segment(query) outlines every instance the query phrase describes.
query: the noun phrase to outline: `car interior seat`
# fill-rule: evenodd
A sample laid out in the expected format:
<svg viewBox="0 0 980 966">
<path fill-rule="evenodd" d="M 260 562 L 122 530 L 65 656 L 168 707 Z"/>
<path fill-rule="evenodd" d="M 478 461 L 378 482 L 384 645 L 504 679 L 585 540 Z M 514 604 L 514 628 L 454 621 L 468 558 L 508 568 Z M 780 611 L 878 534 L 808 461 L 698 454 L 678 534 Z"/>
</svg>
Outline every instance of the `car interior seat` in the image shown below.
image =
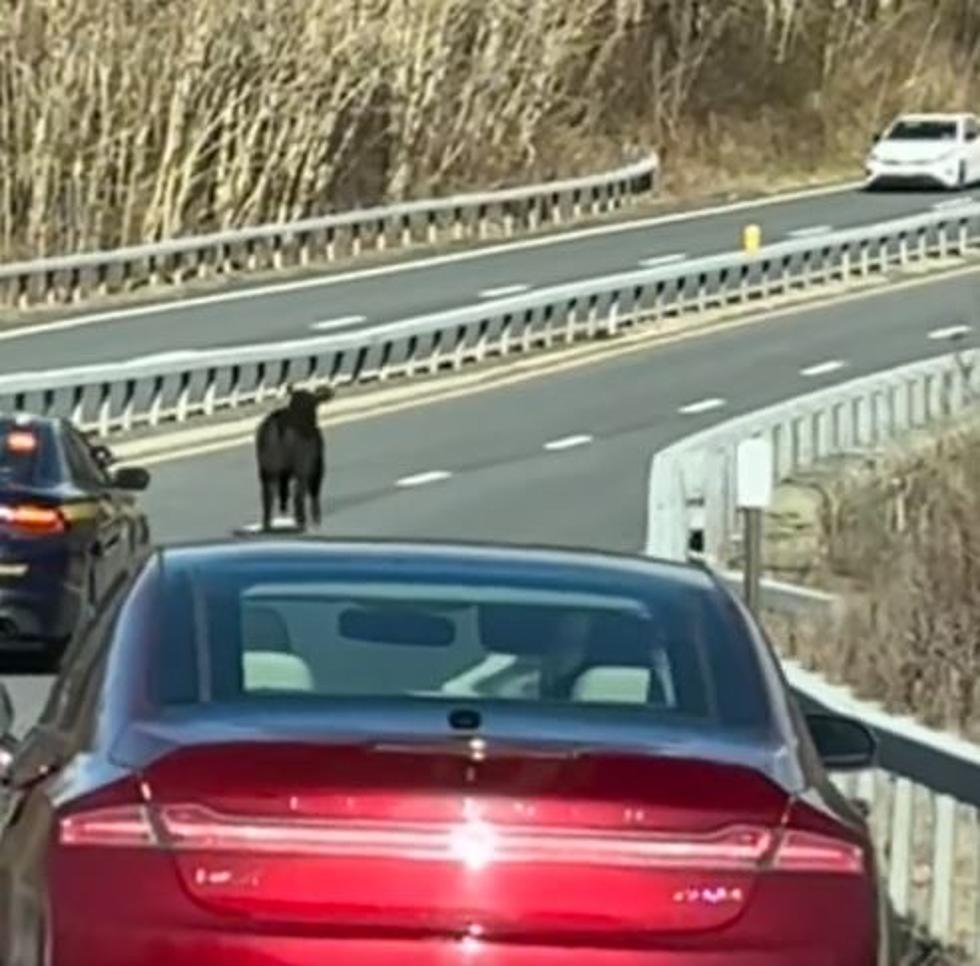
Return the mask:
<svg viewBox="0 0 980 966">
<path fill-rule="evenodd" d="M 594 665 L 584 669 L 575 679 L 571 688 L 571 699 L 576 702 L 624 703 L 664 705 L 666 697 L 659 677 L 651 667 L 624 665 Z"/>
<path fill-rule="evenodd" d="M 285 620 L 275 608 L 264 606 L 246 606 L 242 613 L 243 684 L 245 691 L 268 690 L 295 692 L 310 692 L 315 690 L 313 675 L 307 663 L 295 653 Z"/>
<path fill-rule="evenodd" d="M 264 651 L 255 650 L 243 652 L 243 685 L 246 692 L 269 690 L 310 693 L 315 690 L 314 680 L 310 668 L 303 659 L 294 654 L 289 654 L 278 651 Z"/>
</svg>

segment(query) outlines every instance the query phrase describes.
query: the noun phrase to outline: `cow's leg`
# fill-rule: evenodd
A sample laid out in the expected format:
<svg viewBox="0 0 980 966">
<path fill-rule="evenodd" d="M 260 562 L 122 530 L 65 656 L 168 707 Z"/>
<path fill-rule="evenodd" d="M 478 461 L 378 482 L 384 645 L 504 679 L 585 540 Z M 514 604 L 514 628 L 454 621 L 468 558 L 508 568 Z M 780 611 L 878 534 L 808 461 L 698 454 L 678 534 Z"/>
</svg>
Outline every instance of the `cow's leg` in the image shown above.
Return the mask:
<svg viewBox="0 0 980 966">
<path fill-rule="evenodd" d="M 273 491 L 273 480 L 269 474 L 263 473 L 260 478 L 262 509 L 262 529 L 266 531 L 270 530 L 272 525 Z"/>
<path fill-rule="evenodd" d="M 306 530 L 306 492 L 305 481 L 302 474 L 296 473 L 293 477 L 294 513 L 294 517 L 297 528 L 301 530 Z"/>
<path fill-rule="evenodd" d="M 280 513 L 285 514 L 288 509 L 290 490 L 290 474 L 285 470 L 278 473 L 278 498 Z"/>
<path fill-rule="evenodd" d="M 308 492 L 311 504 L 312 518 L 315 526 L 320 527 L 322 520 L 321 492 L 324 476 L 324 467 L 322 455 L 317 456 L 308 479 Z"/>
</svg>

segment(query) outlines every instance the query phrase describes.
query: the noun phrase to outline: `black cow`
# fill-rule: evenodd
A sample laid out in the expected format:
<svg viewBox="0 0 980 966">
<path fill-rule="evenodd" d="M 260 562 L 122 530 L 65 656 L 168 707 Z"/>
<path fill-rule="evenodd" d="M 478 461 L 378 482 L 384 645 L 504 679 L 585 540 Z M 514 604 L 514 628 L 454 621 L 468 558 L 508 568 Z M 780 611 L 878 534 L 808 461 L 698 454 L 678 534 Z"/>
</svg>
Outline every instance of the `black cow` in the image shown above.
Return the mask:
<svg viewBox="0 0 980 966">
<path fill-rule="evenodd" d="M 306 529 L 306 507 L 309 500 L 313 522 L 318 526 L 321 521 L 320 493 L 325 472 L 325 443 L 318 424 L 318 406 L 334 397 L 333 390 L 328 386 L 315 391 L 291 389 L 288 404 L 268 414 L 260 423 L 256 431 L 255 442 L 262 501 L 262 530 L 271 530 L 273 501 L 277 496 L 280 512 L 286 511 L 292 489 L 295 522 L 300 529 Z"/>
</svg>

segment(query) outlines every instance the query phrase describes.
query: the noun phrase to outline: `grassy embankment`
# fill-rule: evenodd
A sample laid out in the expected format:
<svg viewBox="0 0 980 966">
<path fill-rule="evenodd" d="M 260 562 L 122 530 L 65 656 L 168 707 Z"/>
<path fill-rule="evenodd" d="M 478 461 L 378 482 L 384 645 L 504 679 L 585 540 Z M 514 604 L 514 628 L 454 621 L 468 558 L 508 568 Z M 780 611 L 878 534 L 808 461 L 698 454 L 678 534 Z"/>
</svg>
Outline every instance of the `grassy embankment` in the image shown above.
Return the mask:
<svg viewBox="0 0 980 966">
<path fill-rule="evenodd" d="M 843 619 L 833 627 L 800 623 L 793 627 L 770 623 L 781 649 L 834 679 L 851 685 L 862 696 L 879 700 L 892 712 L 912 715 L 928 725 L 960 733 L 980 742 L 980 430 L 975 420 L 959 430 L 938 434 L 930 445 L 888 463 L 886 472 L 866 478 L 861 485 L 841 488 L 839 499 L 828 499 L 822 528 L 824 548 L 808 581 L 845 593 L 847 605 Z"/>
<path fill-rule="evenodd" d="M 789 3 L 766 0 L 266 0 L 231 5 L 222 0 L 16 0 L 0 10 L 0 259 L 83 250 L 329 211 L 361 204 L 592 170 L 620 162 L 627 146 L 661 149 L 677 196 L 855 174 L 871 131 L 896 108 L 965 106 L 975 92 L 980 8 L 963 0 L 849 0 L 843 3 Z"/>
<path fill-rule="evenodd" d="M 913 455 L 881 461 L 884 472 L 861 474 L 859 485 L 828 487 L 821 530 L 823 551 L 812 556 L 813 568 L 805 581 L 845 593 L 846 611 L 840 623 L 787 622 L 766 618 L 779 650 L 837 682 L 847 684 L 861 697 L 880 701 L 890 712 L 914 716 L 923 723 L 980 741 L 980 424 L 975 420 L 960 431 L 938 434 Z M 915 944 L 905 963 L 939 966 L 978 961 L 939 953 L 927 941 Z M 976 868 L 975 837 L 969 832 L 960 844 L 973 850 L 960 858 L 964 868 Z"/>
</svg>

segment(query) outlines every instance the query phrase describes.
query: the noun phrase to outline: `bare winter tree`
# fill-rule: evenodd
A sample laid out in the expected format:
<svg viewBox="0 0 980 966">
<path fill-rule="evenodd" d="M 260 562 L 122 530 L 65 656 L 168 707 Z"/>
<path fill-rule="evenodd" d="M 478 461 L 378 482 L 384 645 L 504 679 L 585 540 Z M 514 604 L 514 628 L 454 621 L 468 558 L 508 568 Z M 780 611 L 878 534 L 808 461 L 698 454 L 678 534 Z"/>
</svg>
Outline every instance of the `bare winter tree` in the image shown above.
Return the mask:
<svg viewBox="0 0 980 966">
<path fill-rule="evenodd" d="M 321 212 L 354 205 L 592 169 L 621 160 L 625 144 L 662 149 L 679 190 L 751 175 L 770 180 L 774 173 L 852 162 L 874 124 L 901 105 L 968 103 L 975 95 L 980 6 L 964 0 L 410 0 L 255 0 L 238 4 L 199 0 L 134 3 L 123 0 L 15 0 L 0 7 L 0 258 L 63 252 Z"/>
</svg>

